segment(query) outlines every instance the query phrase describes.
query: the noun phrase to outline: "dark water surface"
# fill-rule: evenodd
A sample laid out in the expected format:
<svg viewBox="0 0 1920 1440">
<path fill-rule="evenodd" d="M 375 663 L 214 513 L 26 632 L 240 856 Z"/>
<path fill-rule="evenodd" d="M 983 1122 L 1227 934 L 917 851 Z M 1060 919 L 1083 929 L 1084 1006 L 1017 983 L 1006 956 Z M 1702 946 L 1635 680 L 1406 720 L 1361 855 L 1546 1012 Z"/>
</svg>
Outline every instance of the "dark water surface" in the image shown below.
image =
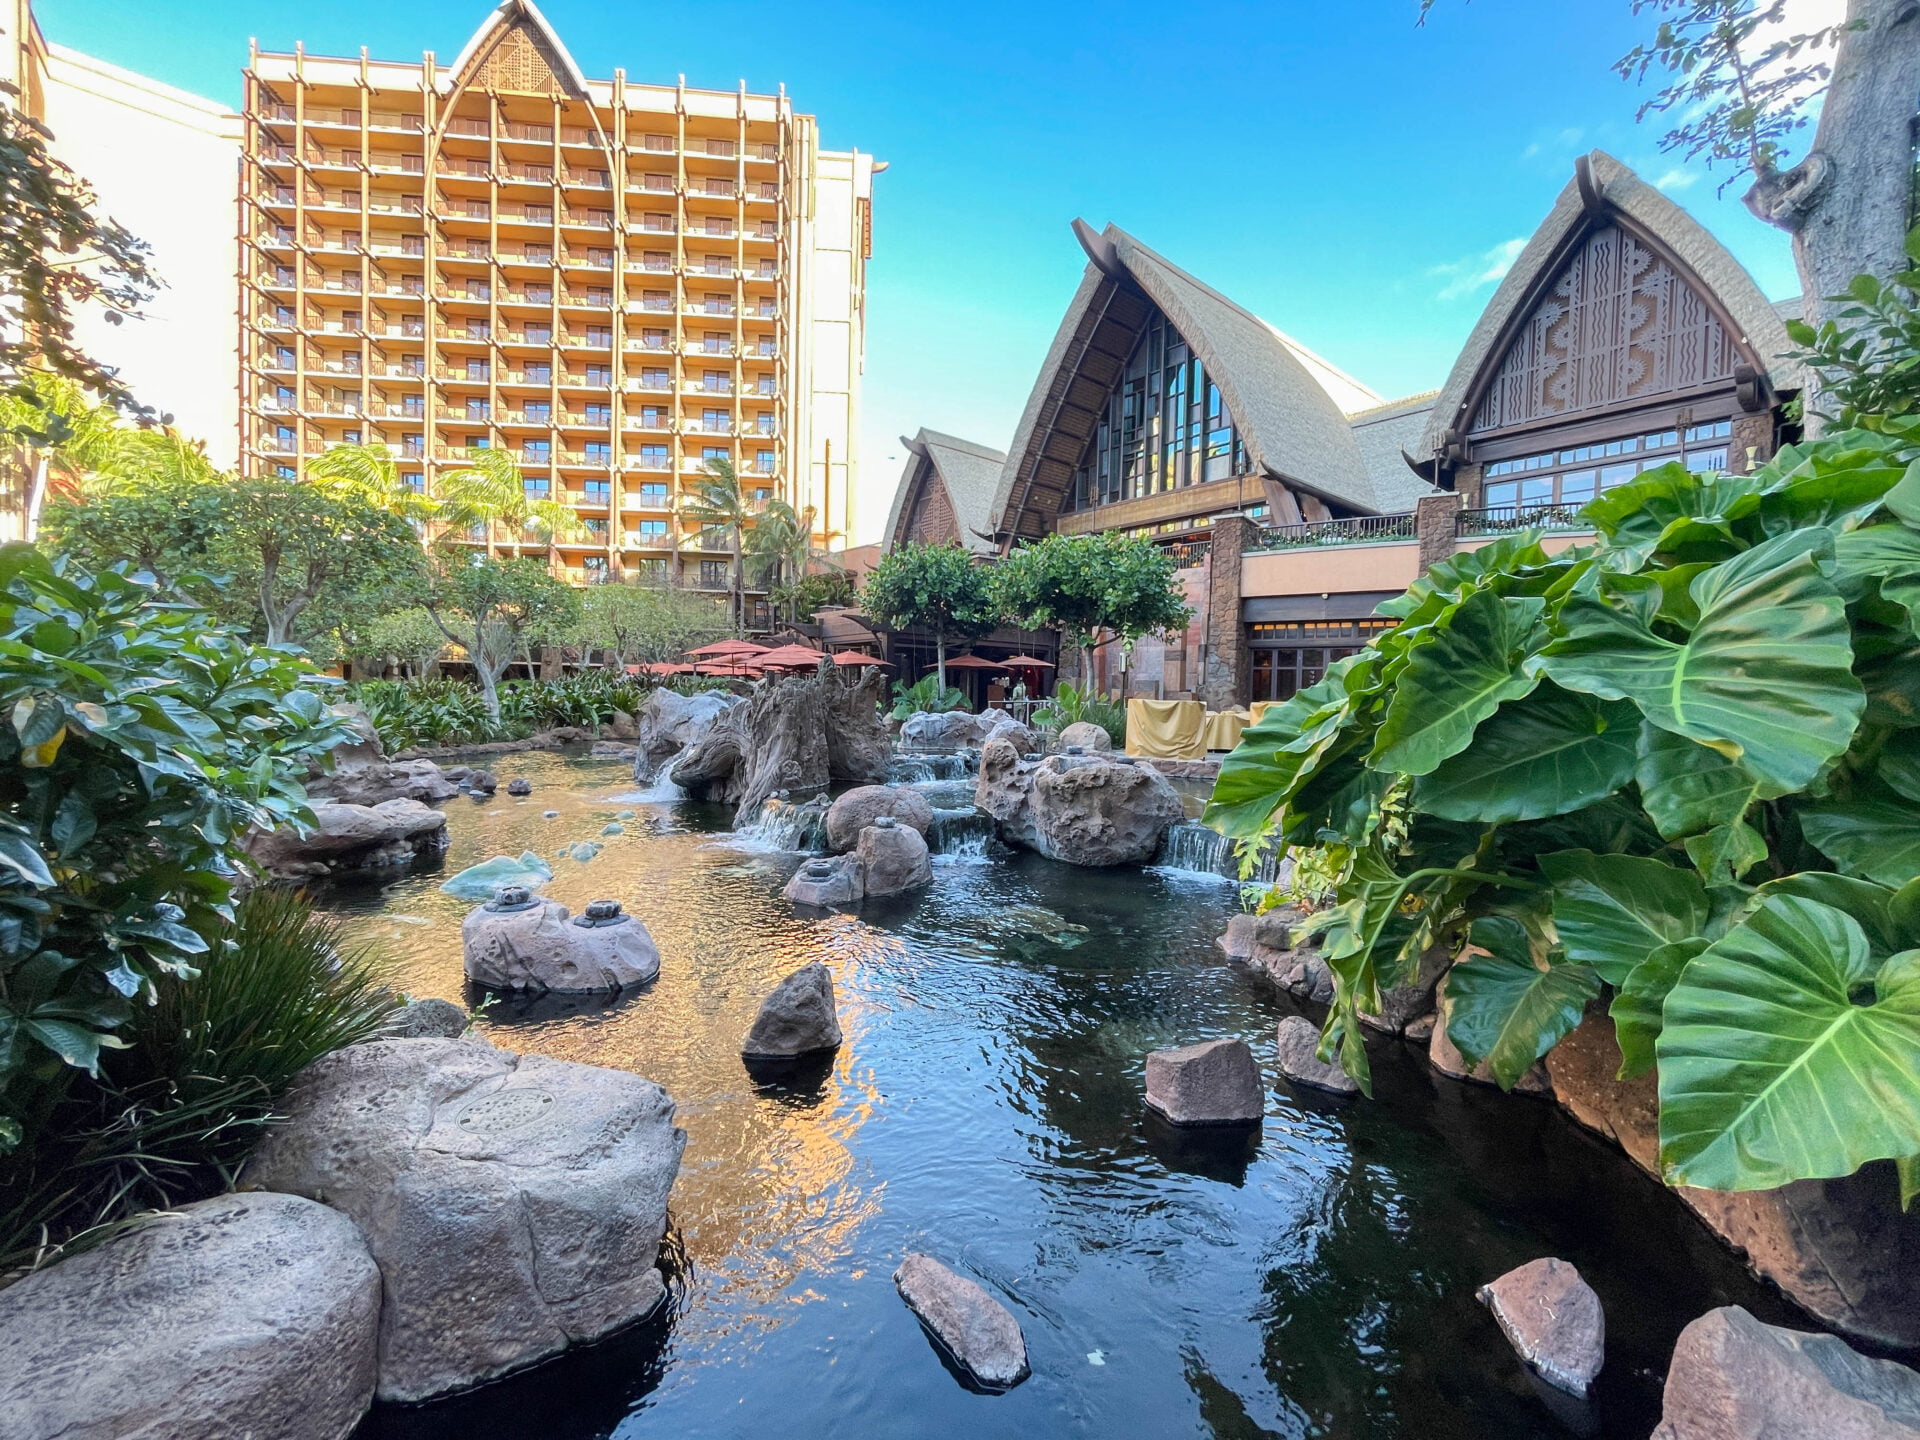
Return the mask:
<svg viewBox="0 0 1920 1440">
<path fill-rule="evenodd" d="M 381 943 L 410 993 L 464 999 L 458 924 L 467 907 L 437 890 L 444 875 L 496 854 L 535 850 L 556 869 L 546 893 L 574 907 L 610 895 L 648 925 L 665 958 L 658 982 L 609 1005 L 580 997 L 494 1001 L 479 1027 L 497 1045 L 641 1072 L 670 1090 L 690 1138 L 672 1209 L 683 1258 L 669 1314 L 469 1395 L 425 1407 L 376 1409 L 361 1440 L 590 1440 L 594 1437 L 1369 1437 L 1441 1440 L 1647 1435 L 1657 1417 L 1660 1377 L 1678 1329 L 1710 1306 L 1738 1302 L 1775 1321 L 1786 1312 L 1650 1180 L 1543 1104 L 1445 1081 L 1402 1042 L 1374 1041 L 1377 1100 L 1344 1101 L 1292 1089 L 1272 1071 L 1273 1027 L 1295 1004 L 1214 946 L 1234 899 L 1228 885 L 1175 872 L 1084 872 L 1029 856 L 937 860 L 935 885 L 920 897 L 826 920 L 797 917 L 778 892 L 799 857 L 741 849 L 712 810 L 637 801 L 623 765 L 538 754 L 503 757 L 497 773 L 534 780 L 531 798 L 448 802 L 452 843 L 444 871 L 322 897 L 360 937 Z M 1472 1292 L 1507 1269 L 1547 1253 L 1574 1261 L 1603 1297 L 1610 1332 L 1606 1368 L 1588 1406 L 1550 1395 L 1531 1381 Z M 891 1270 L 911 1250 L 925 1250 L 1002 1296 L 1024 1325 L 1034 1376 L 1008 1395 L 962 1389 L 892 1288 Z M 1257 1135 L 1175 1132 L 1143 1111 L 1143 1058 L 1152 1048 L 1242 1035 L 1266 1064 L 1273 1088 Z M 737 1051 L 759 1001 L 784 973 L 816 957 L 834 970 L 847 1040 L 830 1066 L 779 1087 L 756 1086 Z M 605 838 L 593 861 L 552 858 L 563 843 Z M 625 809 L 624 835 L 599 835 Z"/>
</svg>

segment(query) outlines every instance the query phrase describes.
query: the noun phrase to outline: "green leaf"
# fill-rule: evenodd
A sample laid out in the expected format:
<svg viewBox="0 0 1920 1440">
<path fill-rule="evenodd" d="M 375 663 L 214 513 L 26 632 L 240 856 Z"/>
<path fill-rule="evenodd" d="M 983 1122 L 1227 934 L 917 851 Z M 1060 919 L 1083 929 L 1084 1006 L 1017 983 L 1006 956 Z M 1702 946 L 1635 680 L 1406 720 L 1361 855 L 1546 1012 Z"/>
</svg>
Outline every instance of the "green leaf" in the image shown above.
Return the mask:
<svg viewBox="0 0 1920 1440">
<path fill-rule="evenodd" d="M 1803 871 L 1763 883 L 1741 907 L 1749 915 L 1774 896 L 1785 896 L 1812 901 L 1847 913 L 1862 926 L 1874 956 L 1884 957 L 1920 944 L 1920 881 L 1898 892 L 1870 881 L 1822 871 Z M 1902 900 L 1909 895 L 1914 902 L 1903 909 Z"/>
<path fill-rule="evenodd" d="M 1887 509 L 1908 525 L 1920 527 L 1920 460 L 1910 464 L 1904 476 L 1886 495 L 1883 502 Z"/>
<path fill-rule="evenodd" d="M 1776 894 L 1689 964 L 1666 998 L 1658 1055 L 1662 1167 L 1669 1182 L 1725 1191 L 1768 1189 L 1799 1179 L 1847 1176 L 1869 1161 L 1920 1154 L 1920 951 L 1903 951 L 1875 969 L 1861 925 L 1839 910 L 1812 901 Z"/>
<path fill-rule="evenodd" d="M 1813 805 L 1799 811 L 1798 818 L 1803 836 L 1845 872 L 1896 888 L 1920 876 L 1920 807 L 1898 800 L 1864 798 Z"/>
<path fill-rule="evenodd" d="M 1783 793 L 1778 787 L 1763 785 L 1740 762 L 1717 751 L 1650 723 L 1643 726 L 1635 775 L 1644 807 L 1663 838 L 1671 840 L 1729 824 L 1741 818 L 1753 802 Z"/>
<path fill-rule="evenodd" d="M 1740 759 L 1758 780 L 1787 792 L 1802 788 L 1849 743 L 1866 701 L 1852 670 L 1850 632 L 1843 602 L 1819 569 L 1816 556 L 1832 541 L 1825 531 L 1805 531 L 1773 539 L 1697 577 L 1689 589 L 1701 619 L 1686 641 L 1676 642 L 1654 632 L 1642 617 L 1593 593 L 1571 594 L 1560 612 L 1568 634 L 1541 659 L 1547 675 L 1565 687 L 1613 699 L 1632 699 L 1652 723 Z"/>
<path fill-rule="evenodd" d="M 1338 735 L 1346 719 L 1345 693 L 1339 676 L 1331 676 L 1266 712 L 1258 723 L 1245 729 L 1236 748 L 1223 759 L 1215 785 L 1202 817 L 1204 823 L 1230 838 L 1256 839 Z"/>
<path fill-rule="evenodd" d="M 1903 1213 L 1911 1210 L 1913 1200 L 1920 1195 L 1920 1154 L 1897 1157 L 1894 1162 L 1900 1189 L 1900 1202 Z M 4 1148 L 0 1148 L 0 1153 L 4 1153 Z"/>
<path fill-rule="evenodd" d="M 67 794 L 58 807 L 49 830 L 49 835 L 58 858 L 64 860 L 86 845 L 97 831 L 97 820 L 91 807 L 77 790 Z"/>
<path fill-rule="evenodd" d="M 1710 885 L 1732 885 L 1767 858 L 1768 851 L 1762 836 L 1743 820 L 1737 820 L 1685 839 L 1684 847 L 1695 868 Z"/>
<path fill-rule="evenodd" d="M 1415 785 L 1414 800 L 1419 809 L 1449 819 L 1491 823 L 1544 818 L 1581 808 L 1617 791 L 1632 776 L 1640 726 L 1637 711 L 1625 703 L 1602 701 L 1547 685 L 1520 699 L 1506 703 L 1478 728 L 1468 749 L 1444 761 Z"/>
<path fill-rule="evenodd" d="M 1708 541 L 1733 546 L 1732 522 L 1759 508 L 1761 483 L 1750 476 L 1702 476 L 1688 471 L 1678 461 L 1652 469 L 1603 494 L 1582 511 L 1632 569 L 1637 568 L 1652 554 Z"/>
<path fill-rule="evenodd" d="M 1696 938 L 1658 947 L 1630 972 L 1618 990 L 1609 1009 L 1623 1062 L 1617 1078 L 1627 1081 L 1651 1069 L 1655 1063 L 1655 1046 L 1663 1025 L 1663 1008 L 1666 997 L 1689 962 L 1708 947 L 1708 940 Z"/>
<path fill-rule="evenodd" d="M 1447 974 L 1443 1016 L 1447 1036 L 1469 1061 L 1486 1063 L 1495 1082 L 1510 1090 L 1531 1066 L 1579 1023 L 1586 1004 L 1600 993 L 1600 978 L 1586 965 L 1569 962 L 1542 968 L 1533 961 L 1524 927 L 1508 917 L 1496 916 L 1474 921 L 1472 942 L 1487 952 L 1457 962 Z"/>
<path fill-rule="evenodd" d="M 1660 947 L 1701 937 L 1709 927 L 1710 903 L 1699 876 L 1657 859 L 1574 850 L 1540 856 L 1539 865 L 1554 885 L 1553 923 L 1569 958 L 1591 965 L 1607 983 L 1622 986 L 1633 969 Z"/>
<path fill-rule="evenodd" d="M 1368 763 L 1376 769 L 1423 776 L 1468 746 L 1478 725 L 1506 701 L 1528 694 L 1539 681 L 1525 662 L 1545 640 L 1541 616 L 1546 602 L 1533 598 L 1505 599 L 1483 590 L 1468 597 L 1436 631 L 1434 640 L 1413 650 L 1396 686 Z"/>
<path fill-rule="evenodd" d="M 1890 524 L 1857 529 L 1837 536 L 1835 542 L 1836 569 L 1842 581 L 1879 579 L 1881 596 L 1906 610 L 1910 628 L 1920 635 L 1920 531 L 1906 525 Z"/>
</svg>

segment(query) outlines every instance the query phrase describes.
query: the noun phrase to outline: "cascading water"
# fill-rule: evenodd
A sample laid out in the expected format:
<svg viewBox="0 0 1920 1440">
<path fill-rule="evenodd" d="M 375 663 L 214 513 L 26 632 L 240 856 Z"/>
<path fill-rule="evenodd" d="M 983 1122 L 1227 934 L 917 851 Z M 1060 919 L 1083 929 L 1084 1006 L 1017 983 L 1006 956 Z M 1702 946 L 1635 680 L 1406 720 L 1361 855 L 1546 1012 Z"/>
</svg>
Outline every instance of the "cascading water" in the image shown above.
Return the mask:
<svg viewBox="0 0 1920 1440">
<path fill-rule="evenodd" d="M 926 752 L 896 753 L 890 761 L 886 783 L 896 785 L 968 779 L 978 772 L 978 751 L 963 750 L 956 752 Z"/>
<path fill-rule="evenodd" d="M 1196 822 L 1188 821 L 1169 827 L 1154 862 L 1157 867 L 1190 873 L 1223 878 L 1237 878 L 1237 864 L 1231 844 L 1224 835 Z"/>
<path fill-rule="evenodd" d="M 825 816 L 829 805 L 825 796 L 818 796 L 802 803 L 773 796 L 764 801 L 758 814 L 743 825 L 735 824 L 734 842 L 751 848 L 788 852 L 816 853 L 825 851 Z"/>
<path fill-rule="evenodd" d="M 952 863 L 984 863 L 989 857 L 989 843 L 993 837 L 993 824 L 989 816 L 969 805 L 964 808 L 933 808 L 933 823 L 926 836 L 930 853 L 946 858 Z"/>
</svg>

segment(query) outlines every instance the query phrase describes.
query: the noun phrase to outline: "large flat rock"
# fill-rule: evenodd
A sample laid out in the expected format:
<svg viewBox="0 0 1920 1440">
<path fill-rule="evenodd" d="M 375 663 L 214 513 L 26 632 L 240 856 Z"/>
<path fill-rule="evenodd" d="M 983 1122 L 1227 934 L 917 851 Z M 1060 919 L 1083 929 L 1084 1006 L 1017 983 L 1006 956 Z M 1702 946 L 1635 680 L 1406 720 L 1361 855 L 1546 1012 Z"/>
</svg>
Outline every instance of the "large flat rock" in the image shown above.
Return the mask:
<svg viewBox="0 0 1920 1440">
<path fill-rule="evenodd" d="M 925 1254 L 909 1254 L 893 1275 L 901 1296 L 956 1363 L 980 1388 L 998 1391 L 1014 1387 L 1030 1373 L 1024 1337 L 1017 1319 L 1003 1304 L 975 1282 L 959 1275 Z"/>
</svg>

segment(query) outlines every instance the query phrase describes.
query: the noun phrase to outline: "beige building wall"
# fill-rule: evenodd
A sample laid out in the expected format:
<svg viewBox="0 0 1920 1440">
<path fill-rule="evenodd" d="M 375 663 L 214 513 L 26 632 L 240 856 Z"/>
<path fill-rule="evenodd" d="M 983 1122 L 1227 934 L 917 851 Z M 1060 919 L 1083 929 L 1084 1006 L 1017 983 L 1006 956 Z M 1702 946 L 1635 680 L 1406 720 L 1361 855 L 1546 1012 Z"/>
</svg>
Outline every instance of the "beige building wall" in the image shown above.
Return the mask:
<svg viewBox="0 0 1920 1440">
<path fill-rule="evenodd" d="M 219 468 L 232 469 L 238 461 L 238 189 L 241 129 L 240 117 L 215 103 L 52 43 L 44 65 L 43 119 L 53 133 L 52 151 L 97 191 L 100 210 L 152 247 L 152 265 L 165 285 L 139 318 L 112 325 L 98 312 L 84 314 L 75 329 L 86 352 L 113 367 L 139 400 L 171 416 L 181 433 L 206 442 L 209 456 Z"/>
<path fill-rule="evenodd" d="M 866 262 L 871 252 L 871 205 L 874 159 L 861 152 L 818 151 L 814 129 L 809 125 L 810 185 L 799 228 L 796 343 L 796 367 L 801 391 L 812 398 L 798 413 L 803 432 L 796 436 L 796 457 L 803 457 L 794 500 L 797 508 L 813 507 L 815 525 L 828 547 L 845 547 L 857 532 L 861 378 L 864 371 Z"/>
</svg>

